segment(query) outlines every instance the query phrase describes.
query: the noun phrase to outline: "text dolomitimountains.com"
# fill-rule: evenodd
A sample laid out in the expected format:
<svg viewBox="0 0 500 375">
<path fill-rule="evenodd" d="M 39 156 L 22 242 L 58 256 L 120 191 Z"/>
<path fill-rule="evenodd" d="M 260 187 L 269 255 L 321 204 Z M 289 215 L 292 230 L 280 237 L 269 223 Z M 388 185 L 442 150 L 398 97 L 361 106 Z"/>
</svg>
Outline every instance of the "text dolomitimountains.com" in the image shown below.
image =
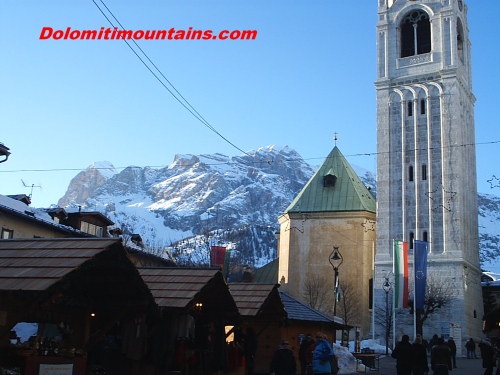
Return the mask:
<svg viewBox="0 0 500 375">
<path fill-rule="evenodd" d="M 112 28 L 106 28 L 82 30 L 69 27 L 62 29 L 56 29 L 46 26 L 42 28 L 39 39 L 42 40 L 140 40 L 255 40 L 258 34 L 257 30 L 223 30 L 216 32 L 212 30 L 197 30 L 190 27 L 187 29 L 178 29 L 172 28 L 168 29 L 146 30 L 139 29 L 137 30 L 123 30 L 116 27 Z"/>
</svg>

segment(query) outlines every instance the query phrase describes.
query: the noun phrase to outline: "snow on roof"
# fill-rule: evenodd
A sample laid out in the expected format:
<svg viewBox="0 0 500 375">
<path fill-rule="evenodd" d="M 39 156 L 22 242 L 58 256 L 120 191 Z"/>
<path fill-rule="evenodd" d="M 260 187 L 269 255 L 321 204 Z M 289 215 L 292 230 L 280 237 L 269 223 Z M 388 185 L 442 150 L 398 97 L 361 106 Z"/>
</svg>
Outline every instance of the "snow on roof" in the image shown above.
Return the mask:
<svg viewBox="0 0 500 375">
<path fill-rule="evenodd" d="M 4 195 L 0 195 L 0 209 L 8 210 L 13 213 L 18 215 L 22 215 L 28 217 L 32 220 L 37 220 L 46 225 L 50 225 L 58 228 L 62 230 L 70 231 L 75 232 L 84 233 L 80 231 L 71 227 L 54 222 L 52 218 L 48 213 L 46 209 L 36 208 L 31 207 L 22 202 Z"/>
</svg>

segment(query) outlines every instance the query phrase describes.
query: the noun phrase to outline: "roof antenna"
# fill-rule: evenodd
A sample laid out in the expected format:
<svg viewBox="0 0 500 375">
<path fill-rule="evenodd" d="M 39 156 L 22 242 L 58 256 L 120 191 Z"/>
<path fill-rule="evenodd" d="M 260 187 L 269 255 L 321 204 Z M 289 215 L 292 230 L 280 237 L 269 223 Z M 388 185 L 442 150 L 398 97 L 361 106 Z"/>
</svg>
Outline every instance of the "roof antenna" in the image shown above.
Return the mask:
<svg viewBox="0 0 500 375">
<path fill-rule="evenodd" d="M 334 138 L 333 138 L 335 142 L 335 146 L 337 146 L 338 134 L 336 131 L 334 134 Z"/>
<path fill-rule="evenodd" d="M 41 185 L 37 185 L 31 184 L 31 186 L 27 184 L 21 179 L 22 182 L 24 187 L 30 187 L 31 189 L 29 196 L 30 200 L 31 200 L 33 192 L 33 188 L 37 187 L 38 188 L 42 188 L 42 186 Z"/>
</svg>

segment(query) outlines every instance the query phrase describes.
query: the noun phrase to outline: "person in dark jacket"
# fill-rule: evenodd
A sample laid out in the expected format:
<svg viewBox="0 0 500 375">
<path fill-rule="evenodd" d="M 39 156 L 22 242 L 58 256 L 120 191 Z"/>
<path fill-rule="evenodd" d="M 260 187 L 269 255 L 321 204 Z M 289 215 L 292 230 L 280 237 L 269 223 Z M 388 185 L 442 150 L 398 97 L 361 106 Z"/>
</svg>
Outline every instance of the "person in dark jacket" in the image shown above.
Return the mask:
<svg viewBox="0 0 500 375">
<path fill-rule="evenodd" d="M 296 363 L 295 358 L 293 352 L 289 348 L 289 343 L 287 340 L 283 340 L 280 347 L 276 351 L 273 356 L 270 365 L 270 373 L 277 375 L 295 375 L 296 371 Z"/>
<path fill-rule="evenodd" d="M 314 341 L 311 334 L 307 334 L 305 338 L 300 345 L 299 350 L 299 359 L 301 367 L 301 375 L 306 375 L 309 367 L 312 372 L 312 350 L 313 352 L 315 342 Z"/>
<path fill-rule="evenodd" d="M 413 375 L 423 375 L 429 372 L 427 357 L 427 350 L 423 343 L 422 337 L 418 334 L 413 346 L 415 353 L 415 362 L 413 370 Z"/>
<path fill-rule="evenodd" d="M 455 343 L 452 337 L 451 336 L 448 340 L 447 344 L 450 350 L 452 361 L 453 368 L 457 368 L 456 363 L 456 356 L 457 348 Z"/>
<path fill-rule="evenodd" d="M 484 339 L 479 345 L 479 347 L 482 359 L 482 366 L 486 369 L 484 373 L 484 375 L 492 375 L 493 373 L 493 368 L 495 365 L 494 350 L 489 339 Z"/>
<path fill-rule="evenodd" d="M 438 341 L 438 335 L 436 334 L 435 333 L 429 342 L 429 351 L 431 351 L 433 346 L 437 345 Z"/>
<path fill-rule="evenodd" d="M 432 347 L 431 354 L 431 366 L 434 375 L 448 375 L 452 368 L 451 353 L 449 348 L 446 344 L 443 338 L 438 338 L 437 344 Z"/>
<path fill-rule="evenodd" d="M 416 357 L 414 348 L 409 341 L 409 335 L 402 335 L 402 341 L 398 342 L 392 353 L 392 357 L 396 359 L 397 375 L 411 375 L 415 362 Z"/>
<path fill-rule="evenodd" d="M 467 350 L 467 358 L 470 359 L 477 359 L 476 350 L 476 346 L 472 338 L 470 338 L 467 342 L 465 346 Z"/>
</svg>

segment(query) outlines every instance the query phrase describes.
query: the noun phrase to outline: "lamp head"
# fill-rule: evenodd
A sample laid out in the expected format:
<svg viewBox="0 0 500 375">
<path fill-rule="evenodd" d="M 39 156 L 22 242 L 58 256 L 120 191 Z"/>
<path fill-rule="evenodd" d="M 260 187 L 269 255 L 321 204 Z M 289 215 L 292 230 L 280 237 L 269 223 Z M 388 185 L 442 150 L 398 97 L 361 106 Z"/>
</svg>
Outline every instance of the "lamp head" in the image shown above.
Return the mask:
<svg viewBox="0 0 500 375">
<path fill-rule="evenodd" d="M 336 270 L 339 268 L 343 261 L 343 258 L 340 252 L 338 247 L 333 247 L 333 252 L 330 254 L 329 261 L 333 268 Z"/>
</svg>

